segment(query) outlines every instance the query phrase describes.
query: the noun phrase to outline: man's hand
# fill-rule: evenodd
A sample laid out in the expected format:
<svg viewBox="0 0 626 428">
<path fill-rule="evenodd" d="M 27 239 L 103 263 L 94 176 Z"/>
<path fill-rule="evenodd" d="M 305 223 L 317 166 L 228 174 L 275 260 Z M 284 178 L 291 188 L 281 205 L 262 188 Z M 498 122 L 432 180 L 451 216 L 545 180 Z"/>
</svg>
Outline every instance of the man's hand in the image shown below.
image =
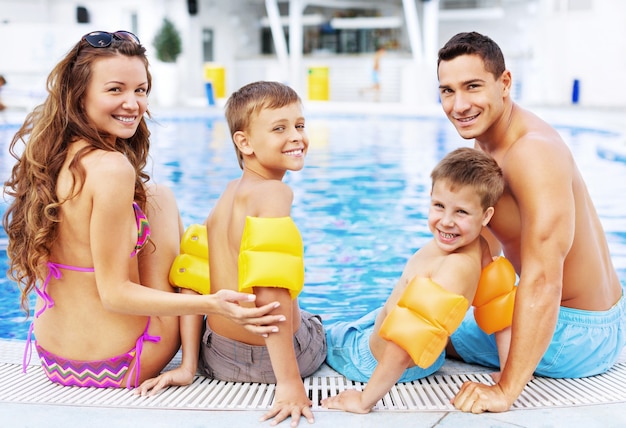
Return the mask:
<svg viewBox="0 0 626 428">
<path fill-rule="evenodd" d="M 499 383 L 491 386 L 479 383 L 471 382 L 465 382 L 458 393 L 451 401 L 455 408 L 466 412 L 470 412 L 475 414 L 482 413 L 487 411 L 492 412 L 504 412 L 509 410 L 514 400 L 509 400 L 502 390 Z"/>
</svg>

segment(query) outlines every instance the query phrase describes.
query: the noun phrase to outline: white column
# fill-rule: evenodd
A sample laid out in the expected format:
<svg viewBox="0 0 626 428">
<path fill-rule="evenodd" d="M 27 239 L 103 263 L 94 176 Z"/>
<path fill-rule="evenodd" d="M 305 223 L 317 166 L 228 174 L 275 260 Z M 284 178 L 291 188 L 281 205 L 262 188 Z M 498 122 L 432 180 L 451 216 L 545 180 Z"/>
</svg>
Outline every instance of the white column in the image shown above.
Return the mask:
<svg viewBox="0 0 626 428">
<path fill-rule="evenodd" d="M 423 3 L 423 20 L 424 54 L 423 101 L 423 103 L 436 103 L 439 97 L 437 75 L 437 55 L 439 48 L 439 0 L 430 0 Z"/>
<path fill-rule="evenodd" d="M 423 3 L 423 23 L 424 59 L 429 66 L 436 64 L 437 53 L 439 49 L 438 33 L 439 31 L 439 0 L 430 0 Z"/>
<path fill-rule="evenodd" d="M 420 28 L 417 10 L 415 3 L 416 0 L 403 0 L 404 15 L 412 53 L 414 61 L 419 64 L 423 62 L 424 58 L 424 53 L 420 33 Z"/>
<path fill-rule="evenodd" d="M 303 29 L 302 18 L 303 12 L 306 6 L 306 0 L 290 0 L 289 9 L 289 56 L 290 60 L 289 75 L 289 85 L 303 98 L 304 91 L 302 73 L 303 45 Z"/>
<path fill-rule="evenodd" d="M 289 56 L 282 26 L 280 19 L 280 15 L 276 0 L 266 0 L 265 4 L 275 49 L 280 69 L 281 76 L 280 81 L 289 81 Z"/>
</svg>

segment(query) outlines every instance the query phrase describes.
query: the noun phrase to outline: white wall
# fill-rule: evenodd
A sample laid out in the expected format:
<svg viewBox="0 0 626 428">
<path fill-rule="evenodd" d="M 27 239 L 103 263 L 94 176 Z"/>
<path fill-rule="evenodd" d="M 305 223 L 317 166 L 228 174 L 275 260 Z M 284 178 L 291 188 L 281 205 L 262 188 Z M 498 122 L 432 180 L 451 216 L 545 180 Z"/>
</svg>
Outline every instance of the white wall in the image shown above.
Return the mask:
<svg viewBox="0 0 626 428">
<path fill-rule="evenodd" d="M 187 11 L 186 0 L 112 0 L 0 0 L 0 73 L 5 74 L 9 83 L 3 93 L 43 93 L 45 78 L 53 66 L 85 33 L 95 30 L 114 31 L 120 29 L 134 30 L 147 48 L 153 68 L 156 63 L 153 53 L 152 40 L 165 15 L 181 30 L 184 50 L 177 64 L 180 77 L 178 84 L 181 99 L 202 102 L 205 96 L 202 67 L 202 28 L 213 28 L 215 60 L 226 68 L 227 94 L 248 82 L 256 72 L 259 58 L 269 68 L 259 73 L 257 79 L 266 79 L 276 72 L 277 62 L 274 57 L 260 57 L 259 18 L 265 14 L 264 2 L 248 0 L 199 0 L 199 15 L 191 17 Z M 514 97 L 520 102 L 541 105 L 569 105 L 571 101 L 573 78 L 581 81 L 580 104 L 585 106 L 626 107 L 626 86 L 621 84 L 623 71 L 626 67 L 626 3 L 619 0 L 503 0 L 505 14 L 503 19 L 442 20 L 439 26 L 439 47 L 456 32 L 476 30 L 490 36 L 501 46 L 514 77 Z M 76 24 L 76 8 L 78 4 L 87 7 L 91 20 L 89 24 Z M 344 70 L 347 58 L 325 58 L 329 66 Z M 404 98 L 399 94 L 389 94 L 386 99 L 393 100 Z M 582 10 L 570 10 L 574 4 L 589 7 Z M 137 20 L 137 28 L 131 28 L 133 13 Z M 305 58 L 304 66 L 315 58 Z M 168 83 L 155 79 L 155 85 Z M 346 78 L 335 84 L 345 85 Z"/>
<path fill-rule="evenodd" d="M 108 31 L 127 30 L 134 31 L 146 47 L 153 71 L 156 63 L 152 41 L 156 32 L 161 24 L 163 16 L 167 16 L 180 28 L 185 51 L 190 34 L 184 30 L 189 28 L 189 16 L 187 12 L 185 0 L 162 0 L 152 1 L 148 13 L 146 2 L 139 0 L 130 0 L 86 1 L 78 3 L 70 0 L 0 0 L 0 49 L 0 72 L 6 76 L 8 84 L 3 90 L 3 97 L 14 97 L 23 104 L 24 97 L 45 94 L 45 79 L 52 68 L 79 40 L 81 36 L 91 31 L 100 30 Z M 181 92 L 186 93 L 189 80 L 185 76 L 186 64 L 191 56 L 188 52 L 184 52 L 177 63 L 183 74 Z M 78 4 L 87 6 L 90 22 L 85 24 L 78 24 L 76 18 L 76 8 Z M 133 15 L 136 19 L 136 28 L 133 28 Z"/>
<path fill-rule="evenodd" d="M 592 0 L 577 3 L 592 3 L 592 10 L 567 10 L 568 2 L 553 0 L 543 0 L 536 31 L 533 35 L 531 43 L 534 47 L 535 56 L 532 62 L 532 78 L 535 92 L 530 95 L 532 100 L 547 105 L 557 105 L 570 102 L 573 79 L 580 79 L 580 104 L 588 106 L 609 107 L 626 107 L 626 85 L 623 84 L 626 67 L 626 2 L 618 0 Z"/>
<path fill-rule="evenodd" d="M 490 36 L 501 46 L 507 63 L 513 74 L 514 84 L 518 85 L 513 95 L 521 102 L 542 105 L 572 105 L 572 90 L 574 78 L 580 80 L 580 105 L 596 107 L 626 107 L 626 86 L 621 84 L 626 64 L 626 2 L 619 0 L 529 0 L 503 2 L 505 14 L 504 19 L 441 22 L 440 27 L 440 45 L 444 44 L 451 36 L 460 31 L 477 31 Z"/>
</svg>

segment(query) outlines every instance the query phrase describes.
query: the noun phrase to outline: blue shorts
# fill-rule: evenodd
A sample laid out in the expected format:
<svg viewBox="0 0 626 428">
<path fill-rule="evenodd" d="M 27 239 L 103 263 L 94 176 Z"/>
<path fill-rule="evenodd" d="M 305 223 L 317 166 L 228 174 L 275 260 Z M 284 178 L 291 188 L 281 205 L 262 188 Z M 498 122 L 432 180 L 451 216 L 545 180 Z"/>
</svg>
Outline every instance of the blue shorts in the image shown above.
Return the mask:
<svg viewBox="0 0 626 428">
<path fill-rule="evenodd" d="M 575 378 L 593 376 L 604 372 L 613 366 L 626 343 L 626 298 L 623 296 L 610 310 L 598 312 L 561 307 L 552 341 L 535 370 L 535 375 L 554 378 Z M 457 354 L 466 362 L 495 368 L 499 367 L 499 359 L 494 335 L 488 335 L 478 328 L 471 309 L 459 328 L 450 337 Z"/>
<path fill-rule="evenodd" d="M 380 82 L 380 75 L 378 71 L 374 70 L 372 72 L 372 83 L 375 84 L 379 84 Z"/>
<path fill-rule="evenodd" d="M 354 322 L 339 322 L 326 327 L 327 353 L 326 363 L 332 368 L 350 380 L 361 382 L 368 382 L 377 365 L 377 361 L 371 352 L 369 344 L 369 338 L 373 334 L 376 317 L 382 308 L 367 314 Z M 432 374 L 442 367 L 445 361 L 445 353 L 442 353 L 432 366 L 426 369 L 421 368 L 417 366 L 406 369 L 398 382 L 408 382 L 423 378 Z"/>
</svg>

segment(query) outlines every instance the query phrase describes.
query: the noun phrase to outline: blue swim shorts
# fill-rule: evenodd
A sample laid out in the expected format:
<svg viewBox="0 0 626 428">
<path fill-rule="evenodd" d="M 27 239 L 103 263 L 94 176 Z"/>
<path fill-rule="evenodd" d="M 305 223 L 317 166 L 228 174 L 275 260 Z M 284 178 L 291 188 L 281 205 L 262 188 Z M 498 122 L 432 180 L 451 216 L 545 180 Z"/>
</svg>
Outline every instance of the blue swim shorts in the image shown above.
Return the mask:
<svg viewBox="0 0 626 428">
<path fill-rule="evenodd" d="M 368 382 L 377 365 L 377 361 L 371 352 L 369 344 L 369 339 L 374 330 L 374 325 L 378 314 L 382 308 L 367 314 L 354 322 L 338 322 L 326 327 L 327 353 L 326 363 L 332 368 L 350 380 L 361 382 Z M 406 369 L 398 382 L 408 382 L 423 378 L 432 374 L 442 367 L 445 361 L 445 353 L 442 353 L 432 366 L 424 370 L 417 366 Z"/>
<path fill-rule="evenodd" d="M 380 82 L 380 75 L 378 71 L 374 70 L 372 72 L 372 83 L 375 84 L 379 84 Z"/>
<path fill-rule="evenodd" d="M 604 372 L 613 366 L 626 343 L 626 298 L 623 296 L 610 310 L 598 312 L 561 307 L 552 341 L 535 370 L 535 375 L 554 378 L 575 378 L 593 376 Z M 473 310 L 469 310 L 461 325 L 450 337 L 457 354 L 466 362 L 495 368 L 499 368 L 499 359 L 494 335 L 487 335 L 477 325 L 473 316 Z"/>
</svg>

